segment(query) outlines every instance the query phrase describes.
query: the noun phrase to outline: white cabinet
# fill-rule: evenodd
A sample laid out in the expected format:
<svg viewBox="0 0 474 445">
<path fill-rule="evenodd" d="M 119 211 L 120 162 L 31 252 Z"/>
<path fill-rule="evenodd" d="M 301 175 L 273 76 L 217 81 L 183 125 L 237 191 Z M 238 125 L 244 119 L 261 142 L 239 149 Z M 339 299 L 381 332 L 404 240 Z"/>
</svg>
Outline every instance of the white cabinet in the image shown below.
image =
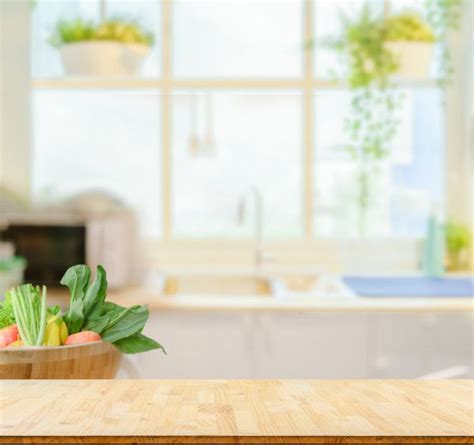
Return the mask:
<svg viewBox="0 0 474 445">
<path fill-rule="evenodd" d="M 308 379 L 405 378 L 418 378 L 428 374 L 442 372 L 439 376 L 473 378 L 472 349 L 473 320 L 471 314 L 461 313 L 332 311 L 308 312 L 282 311 L 201 311 L 164 310 L 152 311 L 146 333 L 161 342 L 169 353 L 165 357 L 159 350 L 134 356 L 139 371 L 138 378 L 304 378 Z"/>
<path fill-rule="evenodd" d="M 419 378 L 434 373 L 453 378 L 458 377 L 470 378 L 473 374 L 472 357 L 473 330 L 472 313 L 439 313 L 429 312 L 411 313 L 401 312 L 399 313 L 373 313 L 369 315 L 368 328 L 370 357 L 369 368 L 369 375 L 374 378 Z"/>
<path fill-rule="evenodd" d="M 258 378 L 294 378 L 317 379 L 344 378 L 351 379 L 367 377 L 367 353 L 366 314 L 358 312 L 349 313 L 331 312 L 307 312 L 303 313 L 287 312 L 281 313 L 275 312 L 265 314 L 260 317 L 261 324 L 260 328 L 261 344 L 259 357 Z"/>
<path fill-rule="evenodd" d="M 147 326 L 145 333 L 158 340 L 166 348 L 168 355 L 164 355 L 161 351 L 153 351 L 139 355 L 137 359 L 141 378 L 201 378 L 205 379 L 228 378 L 251 378 L 254 374 L 253 367 L 254 343 L 252 337 L 251 314 L 237 312 L 164 311 L 152 311 Z"/>
</svg>

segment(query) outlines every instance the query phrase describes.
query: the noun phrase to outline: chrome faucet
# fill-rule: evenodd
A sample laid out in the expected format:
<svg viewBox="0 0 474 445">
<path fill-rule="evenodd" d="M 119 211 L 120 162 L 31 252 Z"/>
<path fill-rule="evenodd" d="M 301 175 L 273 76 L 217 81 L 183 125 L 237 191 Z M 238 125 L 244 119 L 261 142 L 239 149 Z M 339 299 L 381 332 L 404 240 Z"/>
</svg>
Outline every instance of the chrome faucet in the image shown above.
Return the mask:
<svg viewBox="0 0 474 445">
<path fill-rule="evenodd" d="M 242 225 L 245 221 L 245 215 L 247 212 L 247 208 L 246 204 L 248 200 L 249 195 L 253 196 L 255 207 L 255 253 L 254 258 L 255 262 L 254 264 L 256 269 L 260 268 L 263 259 L 262 248 L 261 249 L 263 226 L 263 212 L 264 206 L 262 194 L 256 186 L 252 186 L 243 194 L 239 201 L 238 208 L 238 223 Z"/>
</svg>

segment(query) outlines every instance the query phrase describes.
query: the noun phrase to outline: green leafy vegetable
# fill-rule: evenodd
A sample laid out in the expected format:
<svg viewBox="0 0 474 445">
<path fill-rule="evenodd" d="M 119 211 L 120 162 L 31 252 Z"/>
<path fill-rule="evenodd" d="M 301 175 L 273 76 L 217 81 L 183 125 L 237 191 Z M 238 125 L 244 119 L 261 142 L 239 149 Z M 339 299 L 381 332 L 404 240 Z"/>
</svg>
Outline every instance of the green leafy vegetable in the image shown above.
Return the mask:
<svg viewBox="0 0 474 445">
<path fill-rule="evenodd" d="M 59 305 L 55 305 L 48 308 L 47 311 L 48 314 L 53 316 L 60 315 L 61 311 L 61 309 Z"/>
<path fill-rule="evenodd" d="M 120 312 L 115 317 L 111 317 L 109 323 L 102 333 L 102 338 L 106 341 L 113 343 L 142 331 L 149 316 L 149 312 L 147 306 L 137 306 L 139 305 L 128 308 L 123 308 L 119 306 Z"/>
<path fill-rule="evenodd" d="M 76 265 L 69 268 L 65 273 L 60 283 L 67 286 L 70 291 L 70 304 L 69 309 L 64 318 L 69 332 L 71 334 L 79 332 L 84 324 L 84 299 L 87 288 L 89 284 L 90 272 L 89 266 L 81 265 Z"/>
<path fill-rule="evenodd" d="M 138 333 L 131 336 L 113 343 L 122 353 L 131 354 L 149 351 L 149 350 L 160 349 L 166 354 L 166 352 L 162 345 L 150 338 L 140 333 Z"/>
<path fill-rule="evenodd" d="M 15 323 L 14 312 L 13 314 L 13 309 L 10 292 L 7 292 L 4 301 L 0 303 L 0 329 L 11 325 Z"/>
<path fill-rule="evenodd" d="M 28 346 L 38 346 L 42 345 L 45 333 L 47 308 L 46 307 L 46 288 L 44 285 L 41 292 L 39 286 L 34 287 L 30 284 L 15 287 L 10 291 L 15 320 L 23 343 Z"/>
<path fill-rule="evenodd" d="M 64 318 L 70 334 L 84 330 L 93 331 L 100 335 L 103 340 L 113 344 L 123 352 L 130 353 L 142 352 L 154 349 L 164 349 L 160 344 L 142 334 L 143 329 L 149 316 L 149 309 L 145 306 L 135 305 L 127 308 L 114 303 L 105 301 L 107 290 L 106 272 L 102 266 L 98 266 L 96 276 L 93 282 L 89 286 L 90 270 L 86 265 L 76 265 L 68 269 L 60 282 L 70 289 L 71 297 L 70 308 Z"/>
<path fill-rule="evenodd" d="M 97 269 L 96 277 L 92 284 L 88 288 L 84 297 L 84 314 L 86 319 L 94 320 L 100 317 L 103 303 L 104 303 L 106 297 L 107 287 L 106 273 L 103 267 L 99 265 Z"/>
</svg>

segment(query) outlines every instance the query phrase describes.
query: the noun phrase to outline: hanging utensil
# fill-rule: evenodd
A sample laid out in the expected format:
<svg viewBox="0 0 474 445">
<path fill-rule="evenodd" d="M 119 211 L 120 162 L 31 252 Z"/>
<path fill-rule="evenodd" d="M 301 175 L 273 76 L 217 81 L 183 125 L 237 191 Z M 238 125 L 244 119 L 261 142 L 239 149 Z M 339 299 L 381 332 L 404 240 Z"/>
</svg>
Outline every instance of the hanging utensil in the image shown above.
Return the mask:
<svg viewBox="0 0 474 445">
<path fill-rule="evenodd" d="M 206 155 L 215 155 L 216 153 L 215 139 L 214 134 L 213 111 L 212 97 L 210 91 L 206 95 L 206 133 L 204 139 L 204 151 Z"/>
<path fill-rule="evenodd" d="M 191 96 L 190 108 L 190 112 L 191 130 L 189 140 L 189 152 L 192 157 L 198 155 L 200 143 L 199 145 L 199 139 L 197 133 L 197 117 L 198 119 L 197 112 L 197 98 L 195 93 L 192 93 Z"/>
</svg>

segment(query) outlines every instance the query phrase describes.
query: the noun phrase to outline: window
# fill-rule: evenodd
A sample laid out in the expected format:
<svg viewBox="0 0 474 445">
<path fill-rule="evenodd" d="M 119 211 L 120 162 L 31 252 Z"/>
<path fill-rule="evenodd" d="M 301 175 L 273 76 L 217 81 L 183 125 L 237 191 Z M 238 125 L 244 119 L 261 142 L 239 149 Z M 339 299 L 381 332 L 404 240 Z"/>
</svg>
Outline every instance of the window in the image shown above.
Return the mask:
<svg viewBox="0 0 474 445">
<path fill-rule="evenodd" d="M 200 1 L 178 0 L 173 3 L 173 74 L 177 77 L 191 78 L 240 77 L 265 77 L 269 78 L 300 77 L 302 73 L 302 49 L 301 45 L 302 25 L 302 2 L 298 0 L 288 1 L 242 1 L 238 0 L 222 1 Z"/>
<path fill-rule="evenodd" d="M 401 118 L 397 134 L 391 142 L 391 157 L 374 167 L 369 186 L 372 190 L 367 211 L 364 232 L 376 237 L 400 236 L 405 237 L 422 237 L 426 229 L 426 219 L 433 205 L 441 206 L 443 199 L 443 117 L 440 91 L 435 87 L 404 90 L 403 109 L 399 111 Z M 314 233 L 318 236 L 345 236 L 352 237 L 360 235 L 358 201 L 359 165 L 348 156 L 342 148 L 350 143 L 344 131 L 344 119 L 334 119 L 335 115 L 347 115 L 351 96 L 346 90 L 325 90 L 314 92 L 315 121 L 314 180 Z"/>
<path fill-rule="evenodd" d="M 250 187 L 257 186 L 264 197 L 264 237 L 271 239 L 297 238 L 302 236 L 302 212 L 300 196 L 301 185 L 301 93 L 292 91 L 256 91 L 252 92 L 234 91 L 195 91 L 177 92 L 173 97 L 172 134 L 173 176 L 173 234 L 177 237 L 233 237 L 252 236 L 253 232 L 247 223 L 243 228 L 237 224 L 237 203 Z M 214 146 L 208 155 L 195 157 L 191 153 L 190 139 L 194 134 L 203 142 L 209 136 Z M 208 127 L 206 111 L 212 105 L 213 127 Z M 193 120 L 196 126 L 193 130 Z"/>
<path fill-rule="evenodd" d="M 252 237 L 251 225 L 237 225 L 236 212 L 238 199 L 250 186 L 257 186 L 264 197 L 264 236 L 267 241 L 360 236 L 355 192 L 358 172 L 356 164 L 340 149 L 346 142 L 343 126 L 350 96 L 343 82 L 333 81 L 332 72 L 339 62 L 324 41 L 340 31 L 339 11 L 352 18 L 360 9 L 360 0 L 261 0 L 257 1 L 143 0 L 38 0 L 34 10 L 32 30 L 32 60 L 34 79 L 34 196 L 39 199 L 67 196 L 92 187 L 118 196 L 139 213 L 144 238 L 169 240 L 196 239 L 239 239 Z M 370 185 L 375 192 L 365 218 L 371 237 L 419 237 L 423 232 L 429 203 L 443 203 L 444 121 L 440 93 L 430 79 L 410 85 L 398 85 L 405 93 L 403 116 L 389 159 L 379 165 Z M 156 43 L 139 78 L 85 79 L 64 77 L 58 53 L 46 41 L 58 18 L 79 16 L 98 20 L 104 5 L 107 16 L 133 16 L 156 34 Z M 400 8 L 398 1 L 370 0 L 374 9 Z M 309 51 L 304 44 L 314 37 L 314 47 Z"/>
<path fill-rule="evenodd" d="M 61 199 L 86 191 L 103 191 L 121 200 L 137 212 L 144 236 L 155 238 L 161 236 L 161 158 L 159 150 L 160 132 L 160 97 L 156 91 L 98 91 L 94 90 L 80 91 L 70 89 L 38 91 L 34 97 L 34 120 L 35 151 L 33 161 L 33 184 L 34 198 L 39 201 Z"/>
</svg>

